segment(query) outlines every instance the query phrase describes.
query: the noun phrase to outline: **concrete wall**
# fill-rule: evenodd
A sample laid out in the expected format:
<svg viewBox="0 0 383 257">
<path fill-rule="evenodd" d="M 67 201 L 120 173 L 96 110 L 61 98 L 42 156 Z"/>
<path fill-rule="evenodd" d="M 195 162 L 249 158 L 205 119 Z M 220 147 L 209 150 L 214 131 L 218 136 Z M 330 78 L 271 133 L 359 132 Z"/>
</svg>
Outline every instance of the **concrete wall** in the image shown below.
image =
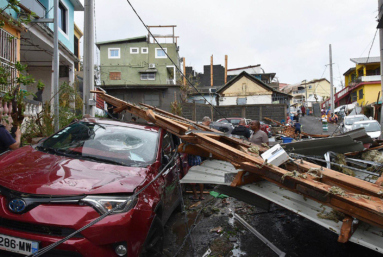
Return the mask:
<svg viewBox="0 0 383 257">
<path fill-rule="evenodd" d="M 271 118 L 277 120 L 281 120 L 286 117 L 287 109 L 286 105 L 282 104 L 268 104 L 246 105 L 220 106 L 216 106 L 214 111 L 210 105 L 201 104 L 183 103 L 183 115 L 184 117 L 192 120 L 201 121 L 204 116 L 210 116 L 213 120 L 217 120 L 221 118 L 238 117 L 261 120 L 265 117 Z"/>
<path fill-rule="evenodd" d="M 28 72 L 36 81 L 41 80 L 45 85 L 42 96 L 43 102 L 48 101 L 52 98 L 51 86 L 52 76 L 52 68 L 50 67 L 28 67 Z M 36 83 L 23 88 L 25 89 L 29 92 L 36 94 L 37 90 L 37 86 L 36 88 L 37 83 Z M 69 78 L 67 77 L 61 77 L 63 78 L 59 78 L 59 83 L 61 86 L 64 82 L 69 83 Z M 34 97 L 32 96 L 27 97 L 31 99 Z"/>
<path fill-rule="evenodd" d="M 101 82 L 107 86 L 110 85 L 129 85 L 140 84 L 144 85 L 163 84 L 167 84 L 167 80 L 170 75 L 166 66 L 171 66 L 173 65 L 168 58 L 156 58 L 155 56 L 156 48 L 158 48 L 158 44 L 150 44 L 146 42 L 132 42 L 124 43 L 114 43 L 102 45 L 100 47 L 100 56 Z M 139 71 L 145 70 L 149 69 L 149 64 L 154 63 L 157 71 L 155 80 L 141 80 Z M 175 44 L 162 44 L 163 48 L 166 48 L 168 54 L 173 61 L 179 66 L 179 58 L 177 48 Z M 110 48 L 120 48 L 120 58 L 109 58 L 108 53 Z M 109 80 L 109 72 L 121 72 L 121 80 Z M 131 54 L 129 49 L 133 47 L 139 47 L 139 54 Z M 148 53 L 146 54 L 141 53 L 141 47 L 148 47 Z"/>
<path fill-rule="evenodd" d="M 253 95 L 255 96 L 251 96 L 235 97 L 237 96 L 229 97 L 220 97 L 219 104 L 220 106 L 233 105 L 237 105 L 237 99 L 240 98 L 246 98 L 246 104 L 250 104 L 248 105 L 255 104 L 271 104 L 272 102 L 272 96 L 270 95 Z"/>
<path fill-rule="evenodd" d="M 160 104 L 159 106 L 154 106 L 166 111 L 170 111 L 170 103 L 174 101 L 174 91 L 178 96 L 180 91 L 179 86 L 175 86 L 162 89 L 151 89 L 147 88 L 143 89 L 137 88 L 131 89 L 127 88 L 121 89 L 106 89 L 108 95 L 109 94 L 124 101 L 137 104 L 145 102 L 145 94 L 158 94 L 159 98 Z"/>
</svg>

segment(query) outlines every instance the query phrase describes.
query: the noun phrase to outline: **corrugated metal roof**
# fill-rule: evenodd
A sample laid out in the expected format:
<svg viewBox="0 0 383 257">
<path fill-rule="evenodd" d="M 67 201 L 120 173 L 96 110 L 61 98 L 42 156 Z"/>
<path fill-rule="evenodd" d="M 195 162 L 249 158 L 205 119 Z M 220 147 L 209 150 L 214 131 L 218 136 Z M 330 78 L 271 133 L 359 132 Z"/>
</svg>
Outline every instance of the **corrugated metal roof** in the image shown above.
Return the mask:
<svg viewBox="0 0 383 257">
<path fill-rule="evenodd" d="M 380 58 L 379 56 L 377 57 L 367 57 L 355 58 L 351 58 L 350 60 L 355 63 L 357 64 L 374 63 L 380 63 Z"/>
<path fill-rule="evenodd" d="M 146 41 L 146 36 L 138 36 L 140 37 L 135 37 L 122 39 L 106 41 L 98 42 L 96 44 L 97 46 L 105 44 L 120 43 L 132 41 Z"/>
<path fill-rule="evenodd" d="M 332 209 L 315 201 L 293 192 L 281 188 L 277 185 L 268 181 L 264 180 L 253 184 L 249 184 L 238 187 L 261 197 L 298 214 L 339 235 L 342 223 L 326 219 L 321 219 L 316 215 L 321 212 L 325 214 L 331 213 Z M 186 176 L 181 181 L 181 183 L 201 183 L 227 185 L 231 183 L 226 183 L 224 178 L 226 173 L 238 172 L 231 163 L 217 160 L 208 160 L 203 162 L 200 166 L 194 166 L 190 168 Z M 359 225 L 357 229 L 349 240 L 353 242 L 381 253 L 383 253 L 383 237 L 381 237 L 381 229 L 363 222 L 359 221 Z"/>
</svg>

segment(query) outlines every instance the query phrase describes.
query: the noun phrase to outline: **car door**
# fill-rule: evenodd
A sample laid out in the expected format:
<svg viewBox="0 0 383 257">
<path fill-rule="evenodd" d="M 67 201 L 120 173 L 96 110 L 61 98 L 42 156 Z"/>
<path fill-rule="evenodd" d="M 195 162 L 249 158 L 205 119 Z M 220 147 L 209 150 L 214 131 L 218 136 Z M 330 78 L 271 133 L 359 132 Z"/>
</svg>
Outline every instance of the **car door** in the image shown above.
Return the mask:
<svg viewBox="0 0 383 257">
<path fill-rule="evenodd" d="M 177 156 L 172 159 L 172 157 L 176 151 L 172 136 L 169 132 L 165 132 L 162 139 L 161 151 L 162 157 L 162 167 L 165 167 L 168 163 L 167 169 L 163 172 L 162 176 L 164 180 L 162 200 L 163 204 L 163 222 L 165 222 L 171 214 L 174 208 L 178 198 L 177 199 L 178 192 L 177 177 L 176 177 L 179 161 Z"/>
</svg>

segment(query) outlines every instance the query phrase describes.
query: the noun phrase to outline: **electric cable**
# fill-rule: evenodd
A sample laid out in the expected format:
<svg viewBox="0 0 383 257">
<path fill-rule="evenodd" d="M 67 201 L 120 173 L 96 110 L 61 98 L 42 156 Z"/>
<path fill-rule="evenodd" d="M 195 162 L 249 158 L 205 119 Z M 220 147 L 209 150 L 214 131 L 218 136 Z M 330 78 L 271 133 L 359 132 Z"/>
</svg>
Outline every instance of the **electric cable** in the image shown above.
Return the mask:
<svg viewBox="0 0 383 257">
<path fill-rule="evenodd" d="M 27 257 L 37 257 L 53 249 L 59 245 L 65 242 L 77 234 L 86 229 L 92 226 L 113 213 L 115 211 L 127 204 L 132 199 L 134 199 L 153 183 L 167 170 L 169 165 L 174 161 L 176 156 L 178 152 L 175 152 L 171 159 L 170 160 L 160 172 L 154 177 L 152 181 L 151 181 L 141 189 L 132 195 L 130 199 L 118 205 L 112 209 L 86 225 L 74 232 L 62 239 L 56 242 L 41 249 L 37 252 L 30 255 Z M 131 205 L 136 204 L 134 200 L 129 203 L 129 205 Z"/>
<path fill-rule="evenodd" d="M 369 51 L 366 63 L 367 65 L 370 55 L 370 53 L 374 43 L 378 30 L 379 29 L 376 29 L 372 43 Z"/>
<path fill-rule="evenodd" d="M 198 94 L 200 94 L 205 101 L 221 116 L 226 119 L 226 117 L 221 114 L 205 97 L 203 94 L 198 91 L 198 90 L 183 73 L 180 69 L 170 57 L 159 42 L 157 40 L 148 28 L 144 21 L 142 19 L 137 12 L 130 2 L 130 0 L 127 0 L 128 4 L 129 4 L 136 15 L 142 23 L 148 32 L 153 38 L 156 43 L 161 49 L 176 68 L 177 70 L 188 83 L 195 89 Z"/>
</svg>

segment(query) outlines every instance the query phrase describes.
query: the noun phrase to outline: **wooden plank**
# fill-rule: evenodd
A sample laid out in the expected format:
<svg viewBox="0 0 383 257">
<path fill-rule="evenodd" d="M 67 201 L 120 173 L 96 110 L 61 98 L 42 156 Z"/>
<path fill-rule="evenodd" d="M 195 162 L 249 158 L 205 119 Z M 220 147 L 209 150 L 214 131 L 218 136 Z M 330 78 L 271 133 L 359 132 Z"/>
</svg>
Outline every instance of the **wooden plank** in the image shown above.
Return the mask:
<svg viewBox="0 0 383 257">
<path fill-rule="evenodd" d="M 358 225 L 356 224 L 355 226 L 353 223 L 353 218 L 349 216 L 346 216 L 343 220 L 342 226 L 340 232 L 340 234 L 338 238 L 338 242 L 343 243 L 344 243 L 348 242 L 352 235 L 355 231 Z"/>
</svg>

